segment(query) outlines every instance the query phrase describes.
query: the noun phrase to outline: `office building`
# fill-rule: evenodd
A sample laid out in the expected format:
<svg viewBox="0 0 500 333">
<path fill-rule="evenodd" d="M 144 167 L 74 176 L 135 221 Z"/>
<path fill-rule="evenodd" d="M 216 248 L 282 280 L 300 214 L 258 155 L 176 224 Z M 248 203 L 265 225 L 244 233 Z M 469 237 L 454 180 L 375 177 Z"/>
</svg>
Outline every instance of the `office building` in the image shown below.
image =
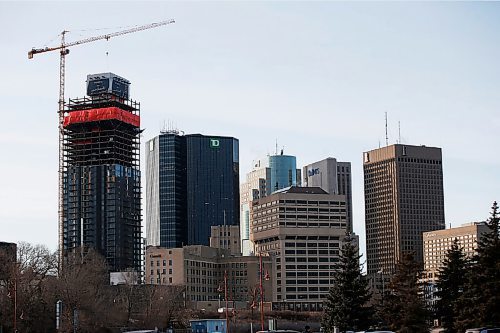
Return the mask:
<svg viewBox="0 0 500 333">
<path fill-rule="evenodd" d="M 340 162 L 333 158 L 329 157 L 329 158 L 307 165 L 303 169 L 303 178 L 304 176 L 303 186 L 308 187 L 319 187 L 326 191 L 327 193 L 345 195 L 346 199 L 347 219 L 347 230 L 351 233 L 353 232 L 352 209 L 352 191 L 351 168 L 351 162 Z"/>
<path fill-rule="evenodd" d="M 424 274 L 422 280 L 424 287 L 424 294 L 426 301 L 430 308 L 434 306 L 437 299 L 435 295 L 439 269 L 441 268 L 448 252 L 456 240 L 457 244 L 468 259 L 471 259 L 476 253 L 478 242 L 484 234 L 490 230 L 485 222 L 473 222 L 457 227 L 441 230 L 426 232 L 423 233 Z"/>
<path fill-rule="evenodd" d="M 61 143 L 63 171 L 61 188 L 63 201 L 61 214 L 63 218 L 60 228 L 60 248 L 64 257 L 77 248 L 93 248 L 105 257 L 111 271 L 141 270 L 141 178 L 139 166 L 140 134 L 140 104 L 130 99 L 128 95 L 130 81 L 111 73 L 88 75 L 87 80 L 87 97 L 71 99 L 65 105 L 62 127 L 63 134 Z"/>
<path fill-rule="evenodd" d="M 229 250 L 230 254 L 234 256 L 241 256 L 240 232 L 238 225 L 222 225 L 218 226 L 212 226 L 211 229 L 210 243 L 210 247 L 224 249 Z"/>
<path fill-rule="evenodd" d="M 254 244 L 250 241 L 251 225 L 251 202 L 256 199 L 262 198 L 278 190 L 292 186 L 300 186 L 301 182 L 301 170 L 296 168 L 296 156 L 283 155 L 283 150 L 280 155 L 269 155 L 253 162 L 253 170 L 246 175 L 246 182 L 241 185 L 240 190 L 240 233 L 243 255 L 251 255 L 254 251 Z"/>
<path fill-rule="evenodd" d="M 146 143 L 146 212 L 147 244 L 161 247 L 174 248 L 186 245 L 208 245 L 212 225 L 237 225 L 239 221 L 239 169 L 238 140 L 232 137 L 206 136 L 198 134 L 184 135 L 176 131 L 166 131 Z"/>
<path fill-rule="evenodd" d="M 199 245 L 194 245 L 171 249 L 149 246 L 146 253 L 146 283 L 151 284 L 186 286 L 186 300 L 190 301 L 192 307 L 196 308 L 196 302 L 219 301 L 225 302 L 224 293 L 224 276 L 226 276 L 227 296 L 229 301 L 243 303 L 249 306 L 252 301 L 251 292 L 259 286 L 260 279 L 259 275 L 260 269 L 259 257 L 251 256 L 231 256 L 230 251 Z M 270 280 L 263 280 L 265 300 L 271 300 L 273 295 Z M 272 275 L 271 258 L 263 257 L 263 267 L 262 271 Z"/>
<path fill-rule="evenodd" d="M 451 248 L 455 240 L 457 240 L 458 245 L 462 250 L 466 257 L 470 259 L 476 254 L 477 244 L 483 234 L 487 233 L 489 229 L 486 222 L 473 222 L 457 227 L 441 230 L 426 232 L 423 233 L 424 248 L 424 269 L 426 278 L 436 280 L 438 271 L 443 263 L 447 253 Z"/>
<path fill-rule="evenodd" d="M 423 232 L 445 229 L 442 159 L 441 148 L 396 144 L 364 153 L 365 224 L 366 230 L 367 269 L 369 276 L 378 272 L 389 275 L 394 273 L 396 264 L 400 260 L 403 253 L 413 252 L 416 260 L 423 263 Z"/>
<path fill-rule="evenodd" d="M 347 214 L 345 196 L 341 195 L 330 194 L 318 187 L 291 187 L 252 202 L 252 240 L 255 244 L 256 253 L 269 255 L 273 260 L 274 273 L 271 277 L 273 288 L 273 302 L 278 304 L 281 308 L 298 311 L 320 311 L 324 300 L 332 286 L 332 277 L 339 259 L 339 252 L 346 236 L 347 226 Z"/>
</svg>

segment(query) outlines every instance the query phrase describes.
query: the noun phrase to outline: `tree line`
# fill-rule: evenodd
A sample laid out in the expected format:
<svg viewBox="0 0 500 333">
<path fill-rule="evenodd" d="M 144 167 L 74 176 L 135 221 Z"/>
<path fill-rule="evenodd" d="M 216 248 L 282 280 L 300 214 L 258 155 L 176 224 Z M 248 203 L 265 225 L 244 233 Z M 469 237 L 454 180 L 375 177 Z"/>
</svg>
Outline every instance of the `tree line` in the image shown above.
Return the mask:
<svg viewBox="0 0 500 333">
<path fill-rule="evenodd" d="M 58 323 L 60 332 L 109 332 L 125 328 L 168 328 L 175 322 L 185 322 L 183 288 L 179 286 L 141 285 L 130 284 L 114 286 L 110 285 L 108 269 L 105 259 L 93 250 L 83 251 L 76 251 L 70 256 L 61 269 L 59 269 L 57 254 L 50 252 L 46 246 L 19 243 L 17 254 L 17 260 L 13 260 L 4 253 L 0 253 L 0 333 L 19 332 L 33 333 L 54 332 Z M 60 304 L 59 320 L 56 317 L 56 304 Z"/>
<path fill-rule="evenodd" d="M 398 332 L 411 333 L 427 332 L 436 318 L 445 332 L 462 333 L 468 328 L 477 327 L 500 327 L 500 242 L 498 205 L 494 201 L 490 217 L 487 222 L 488 230 L 478 241 L 476 254 L 471 258 L 466 258 L 456 239 L 447 253 L 444 261 L 438 272 L 437 282 L 435 286 L 437 302 L 431 303 L 425 301 L 425 285 L 422 279 L 423 275 L 422 265 L 415 261 L 412 253 L 405 253 L 396 267 L 396 271 L 380 298 L 373 297 L 367 276 L 362 274 L 362 268 L 356 245 L 348 237 L 344 243 L 334 279 L 334 286 L 330 291 L 324 306 L 324 313 L 322 324 L 327 333 L 333 333 L 336 326 L 341 332 L 349 330 L 388 329 Z"/>
</svg>

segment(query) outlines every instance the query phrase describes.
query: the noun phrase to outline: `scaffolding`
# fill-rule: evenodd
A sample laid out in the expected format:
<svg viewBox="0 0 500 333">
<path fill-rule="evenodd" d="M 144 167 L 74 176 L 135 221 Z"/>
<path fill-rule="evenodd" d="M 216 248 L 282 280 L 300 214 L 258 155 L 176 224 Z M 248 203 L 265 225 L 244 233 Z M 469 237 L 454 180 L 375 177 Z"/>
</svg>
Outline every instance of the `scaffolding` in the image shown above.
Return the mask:
<svg viewBox="0 0 500 333">
<path fill-rule="evenodd" d="M 62 131 L 62 143 L 63 181 L 61 185 L 63 192 L 63 224 L 61 237 L 65 255 L 74 248 L 94 248 L 106 257 L 111 271 L 123 271 L 129 269 L 140 271 L 141 249 L 141 222 L 140 151 L 140 103 L 130 100 L 124 100 L 110 94 L 103 94 L 98 96 L 71 99 L 65 104 Z"/>
</svg>

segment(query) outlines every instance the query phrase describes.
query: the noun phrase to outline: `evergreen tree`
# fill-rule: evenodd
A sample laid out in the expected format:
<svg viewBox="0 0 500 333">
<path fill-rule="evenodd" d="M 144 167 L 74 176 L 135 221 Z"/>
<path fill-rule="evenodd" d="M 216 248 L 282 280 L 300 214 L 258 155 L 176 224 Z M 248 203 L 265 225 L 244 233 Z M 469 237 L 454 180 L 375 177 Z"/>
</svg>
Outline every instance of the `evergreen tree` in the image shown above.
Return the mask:
<svg viewBox="0 0 500 333">
<path fill-rule="evenodd" d="M 500 326 L 500 252 L 499 215 L 497 202 L 493 202 L 491 216 L 487 224 L 489 229 L 487 233 L 483 234 L 478 243 L 477 253 L 472 260 L 472 266 L 467 275 L 467 282 L 462 295 L 457 303 L 457 310 L 459 313 L 456 323 L 457 327 L 464 328 L 475 326 Z"/>
<path fill-rule="evenodd" d="M 454 321 L 457 314 L 455 310 L 457 301 L 462 294 L 466 280 L 467 266 L 467 261 L 461 248 L 459 247 L 457 239 L 455 239 L 453 245 L 448 251 L 442 266 L 439 270 L 438 275 L 438 280 L 436 286 L 437 290 L 436 295 L 438 299 L 436 303 L 436 315 L 442 320 L 442 325 L 446 330 L 446 332 L 457 332 L 457 328 L 454 325 Z"/>
<path fill-rule="evenodd" d="M 414 260 L 413 253 L 403 254 L 402 260 L 396 265 L 396 272 L 391 281 L 389 287 L 389 291 L 385 298 L 381 313 L 385 321 L 392 330 L 402 333 L 419 333 L 427 331 L 427 317 L 428 313 L 423 298 L 421 285 L 419 281 L 422 272 L 421 265 Z"/>
<path fill-rule="evenodd" d="M 325 312 L 322 320 L 322 324 L 325 328 L 327 333 L 333 332 L 335 326 L 342 331 L 349 329 L 358 330 L 367 329 L 370 325 L 372 313 L 372 309 L 368 304 L 371 297 L 366 277 L 361 274 L 361 268 L 359 262 L 361 257 L 358 253 L 358 248 L 354 245 L 351 237 L 347 236 L 340 255 L 339 262 L 336 266 L 337 270 L 333 278 L 333 286 L 330 290 L 324 305 Z"/>
</svg>

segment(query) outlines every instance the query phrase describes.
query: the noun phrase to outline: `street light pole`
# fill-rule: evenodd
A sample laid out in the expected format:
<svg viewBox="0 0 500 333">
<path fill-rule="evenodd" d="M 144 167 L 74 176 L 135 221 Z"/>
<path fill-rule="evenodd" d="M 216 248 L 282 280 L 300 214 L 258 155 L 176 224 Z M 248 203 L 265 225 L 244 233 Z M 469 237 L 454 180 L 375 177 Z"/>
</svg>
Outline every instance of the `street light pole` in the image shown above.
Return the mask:
<svg viewBox="0 0 500 333">
<path fill-rule="evenodd" d="M 259 253 L 259 274 L 260 294 L 260 301 L 261 321 L 261 329 L 263 332 L 264 328 L 264 301 L 263 282 L 263 277 L 265 280 L 269 280 L 270 278 L 268 273 L 264 276 L 263 266 L 262 255 L 263 254 Z"/>
<path fill-rule="evenodd" d="M 18 266 L 16 261 L 14 268 L 15 266 L 14 279 L 14 314 L 13 323 L 14 333 L 17 333 L 17 286 Z"/>
<path fill-rule="evenodd" d="M 263 332 L 264 328 L 264 318 L 263 299 L 263 285 L 262 276 L 263 270 L 262 255 L 263 254 L 259 253 L 259 273 L 260 293 L 260 305 L 261 329 Z"/>
<path fill-rule="evenodd" d="M 225 270 L 224 273 L 224 285 L 225 303 L 225 313 L 226 317 L 227 333 L 230 333 L 230 323 L 228 319 L 228 307 L 227 288 L 227 270 Z"/>
</svg>

